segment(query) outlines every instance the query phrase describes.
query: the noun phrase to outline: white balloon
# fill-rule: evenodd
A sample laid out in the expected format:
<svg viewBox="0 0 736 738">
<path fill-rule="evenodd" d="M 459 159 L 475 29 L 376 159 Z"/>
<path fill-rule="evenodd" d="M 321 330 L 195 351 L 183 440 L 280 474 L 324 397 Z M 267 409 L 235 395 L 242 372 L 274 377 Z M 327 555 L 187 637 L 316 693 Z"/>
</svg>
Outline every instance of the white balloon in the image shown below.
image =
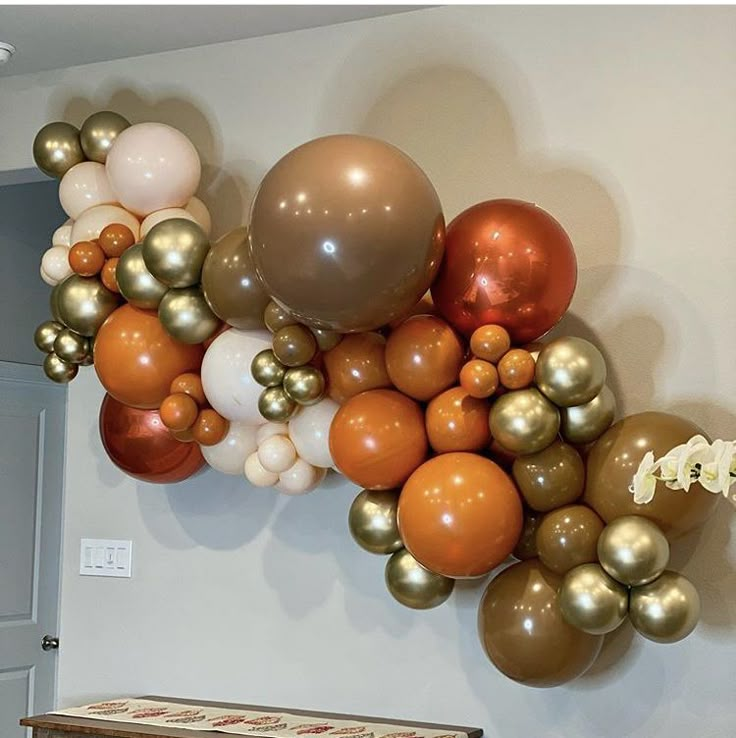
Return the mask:
<svg viewBox="0 0 736 738">
<path fill-rule="evenodd" d="M 329 450 L 329 434 L 332 421 L 340 406 L 333 399 L 325 398 L 314 405 L 305 407 L 289 422 L 289 435 L 296 448 L 298 455 L 314 466 L 325 468 L 331 468 L 334 463 Z"/>
<path fill-rule="evenodd" d="M 46 284 L 53 287 L 59 282 L 51 278 L 45 273 L 42 266 L 39 270 L 41 278 Z"/>
<path fill-rule="evenodd" d="M 242 475 L 246 458 L 257 450 L 256 435 L 257 426 L 236 422 L 231 422 L 228 433 L 220 443 L 213 445 L 200 447 L 206 462 L 213 468 L 223 473 L 233 475 Z"/>
<path fill-rule="evenodd" d="M 69 219 L 57 229 L 52 236 L 52 246 L 62 246 L 71 247 L 71 236 L 73 221 Z"/>
<path fill-rule="evenodd" d="M 270 421 L 267 422 L 258 429 L 256 436 L 256 441 L 259 446 L 267 439 L 275 435 L 288 435 L 288 425 L 285 423 L 278 423 Z"/>
<path fill-rule="evenodd" d="M 108 154 L 106 164 L 109 181 L 121 204 L 133 213 L 144 216 L 163 208 L 183 207 L 188 203 L 198 188 L 201 174 L 201 163 L 195 147 L 185 135 L 173 127 L 159 123 L 141 123 L 129 127 L 119 134 Z"/>
<path fill-rule="evenodd" d="M 278 482 L 275 486 L 280 491 L 286 494 L 293 495 L 303 494 L 310 491 L 316 487 L 324 476 L 317 468 L 311 465 L 303 459 L 299 458 L 291 467 L 279 475 Z"/>
<path fill-rule="evenodd" d="M 293 444 L 286 435 L 273 435 L 258 446 L 258 458 L 264 468 L 269 471 L 279 474 L 290 468 L 297 461 L 297 454 Z"/>
<path fill-rule="evenodd" d="M 201 378 L 205 394 L 212 407 L 222 416 L 232 421 L 238 421 L 260 426 L 266 422 L 258 410 L 258 399 L 263 389 L 251 376 L 250 366 L 253 358 L 258 352 L 271 347 L 272 338 L 270 333 L 264 330 L 252 331 L 243 331 L 231 328 L 218 336 L 207 349 L 201 367 Z"/>
<path fill-rule="evenodd" d="M 43 254 L 41 262 L 41 270 L 49 279 L 54 280 L 56 284 L 72 274 L 72 269 L 69 263 L 69 248 L 62 246 L 53 246 Z"/>
<path fill-rule="evenodd" d="M 141 224 L 140 233 L 140 238 L 143 239 L 153 226 L 165 220 L 176 218 L 182 218 L 196 223 L 202 228 L 202 224 L 187 210 L 182 208 L 169 208 L 157 211 L 147 216 Z M 210 232 L 203 229 L 208 236 Z"/>
<path fill-rule="evenodd" d="M 59 197 L 62 208 L 72 219 L 76 219 L 87 209 L 99 205 L 116 203 L 117 199 L 110 185 L 104 165 L 96 162 L 87 161 L 78 164 L 69 169 L 60 181 L 59 190 Z"/>
<path fill-rule="evenodd" d="M 275 473 L 267 471 L 261 464 L 256 453 L 252 453 L 246 460 L 244 466 L 244 473 L 247 480 L 256 487 L 270 487 L 275 485 L 279 480 L 279 475 Z"/>
<path fill-rule="evenodd" d="M 202 228 L 205 233 L 209 236 L 211 232 L 211 217 L 208 209 L 202 200 L 197 197 L 192 197 L 184 208 L 192 215 Z"/>
<path fill-rule="evenodd" d="M 111 224 L 122 224 L 129 227 L 137 241 L 139 236 L 140 223 L 135 216 L 120 206 L 112 205 L 98 205 L 87 210 L 73 223 L 71 234 L 71 244 L 73 245 L 81 241 L 97 239 L 104 228 Z"/>
</svg>

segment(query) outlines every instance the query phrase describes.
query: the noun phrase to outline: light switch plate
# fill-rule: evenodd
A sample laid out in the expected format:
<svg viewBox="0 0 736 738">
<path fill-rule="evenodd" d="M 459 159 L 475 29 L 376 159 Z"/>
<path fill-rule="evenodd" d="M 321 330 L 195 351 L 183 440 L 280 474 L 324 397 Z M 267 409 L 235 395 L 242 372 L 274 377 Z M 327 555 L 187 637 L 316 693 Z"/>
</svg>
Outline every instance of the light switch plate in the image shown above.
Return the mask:
<svg viewBox="0 0 736 738">
<path fill-rule="evenodd" d="M 128 540 L 94 539 L 81 539 L 80 554 L 80 575 L 130 578 L 132 570 L 132 541 Z"/>
</svg>

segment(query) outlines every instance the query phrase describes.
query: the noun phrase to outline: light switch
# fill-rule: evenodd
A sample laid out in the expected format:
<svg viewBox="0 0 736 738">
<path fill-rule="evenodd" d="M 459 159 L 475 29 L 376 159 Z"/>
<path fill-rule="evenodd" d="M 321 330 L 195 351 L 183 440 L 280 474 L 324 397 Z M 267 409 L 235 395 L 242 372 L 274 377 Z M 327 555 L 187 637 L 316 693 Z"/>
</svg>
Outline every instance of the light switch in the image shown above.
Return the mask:
<svg viewBox="0 0 736 738">
<path fill-rule="evenodd" d="M 124 540 L 94 539 L 81 539 L 80 552 L 80 575 L 130 578 L 132 565 L 132 541 Z"/>
</svg>

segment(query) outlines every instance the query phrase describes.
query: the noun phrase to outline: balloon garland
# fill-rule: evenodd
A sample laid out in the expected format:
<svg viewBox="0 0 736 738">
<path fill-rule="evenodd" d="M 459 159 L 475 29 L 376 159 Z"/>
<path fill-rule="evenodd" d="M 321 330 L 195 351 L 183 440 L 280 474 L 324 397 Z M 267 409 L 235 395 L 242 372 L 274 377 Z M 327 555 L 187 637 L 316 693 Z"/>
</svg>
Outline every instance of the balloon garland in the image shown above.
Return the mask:
<svg viewBox="0 0 736 738">
<path fill-rule="evenodd" d="M 70 219 L 56 230 L 41 261 L 40 276 L 51 286 L 50 317 L 34 335 L 48 378 L 63 383 L 74 379 L 80 366 L 93 366 L 107 393 L 100 408 L 100 434 L 109 459 L 127 474 L 155 484 L 182 481 L 206 465 L 289 495 L 307 493 L 336 471 L 363 488 L 351 505 L 347 523 L 354 541 L 369 553 L 387 556 L 385 584 L 396 601 L 415 610 L 439 606 L 451 596 L 456 579 L 484 577 L 512 556 L 519 559 L 492 578 L 479 605 L 480 640 L 490 660 L 505 676 L 530 686 L 553 687 L 582 675 L 596 659 L 604 638 L 628 618 L 643 637 L 666 644 L 687 637 L 699 619 L 698 591 L 685 577 L 666 568 L 676 537 L 703 524 L 736 479 L 736 442 L 711 441 L 689 420 L 655 411 L 615 420 L 616 406 L 602 352 L 585 339 L 569 336 L 538 342 L 568 310 L 577 280 L 575 250 L 559 222 L 535 204 L 495 199 L 469 207 L 446 227 L 437 192 L 417 164 L 386 142 L 355 135 L 330 136 L 308 142 L 284 156 L 265 176 L 252 205 L 249 223 L 210 243 L 210 213 L 196 194 L 202 170 L 196 148 L 179 130 L 155 122 L 132 124 L 112 111 L 92 114 L 79 129 L 65 122 L 50 123 L 37 134 L 32 151 L 41 171 L 60 179 L 59 198 Z"/>
</svg>

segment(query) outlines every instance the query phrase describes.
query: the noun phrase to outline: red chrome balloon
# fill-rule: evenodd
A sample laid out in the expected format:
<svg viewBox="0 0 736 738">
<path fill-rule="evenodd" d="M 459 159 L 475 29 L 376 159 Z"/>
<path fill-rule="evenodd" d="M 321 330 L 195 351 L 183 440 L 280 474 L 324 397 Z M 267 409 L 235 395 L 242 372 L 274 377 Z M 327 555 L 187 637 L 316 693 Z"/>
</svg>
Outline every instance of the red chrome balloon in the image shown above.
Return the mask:
<svg viewBox="0 0 736 738">
<path fill-rule="evenodd" d="M 477 204 L 457 216 L 447 228 L 444 260 L 431 292 L 436 308 L 449 323 L 468 336 L 478 327 L 488 324 L 500 324 L 508 330 L 514 343 L 521 344 L 538 339 L 557 323 L 569 306 L 575 287 L 577 275 L 576 257 L 570 239 L 557 221 L 537 205 L 516 200 L 494 200 Z"/>
</svg>

